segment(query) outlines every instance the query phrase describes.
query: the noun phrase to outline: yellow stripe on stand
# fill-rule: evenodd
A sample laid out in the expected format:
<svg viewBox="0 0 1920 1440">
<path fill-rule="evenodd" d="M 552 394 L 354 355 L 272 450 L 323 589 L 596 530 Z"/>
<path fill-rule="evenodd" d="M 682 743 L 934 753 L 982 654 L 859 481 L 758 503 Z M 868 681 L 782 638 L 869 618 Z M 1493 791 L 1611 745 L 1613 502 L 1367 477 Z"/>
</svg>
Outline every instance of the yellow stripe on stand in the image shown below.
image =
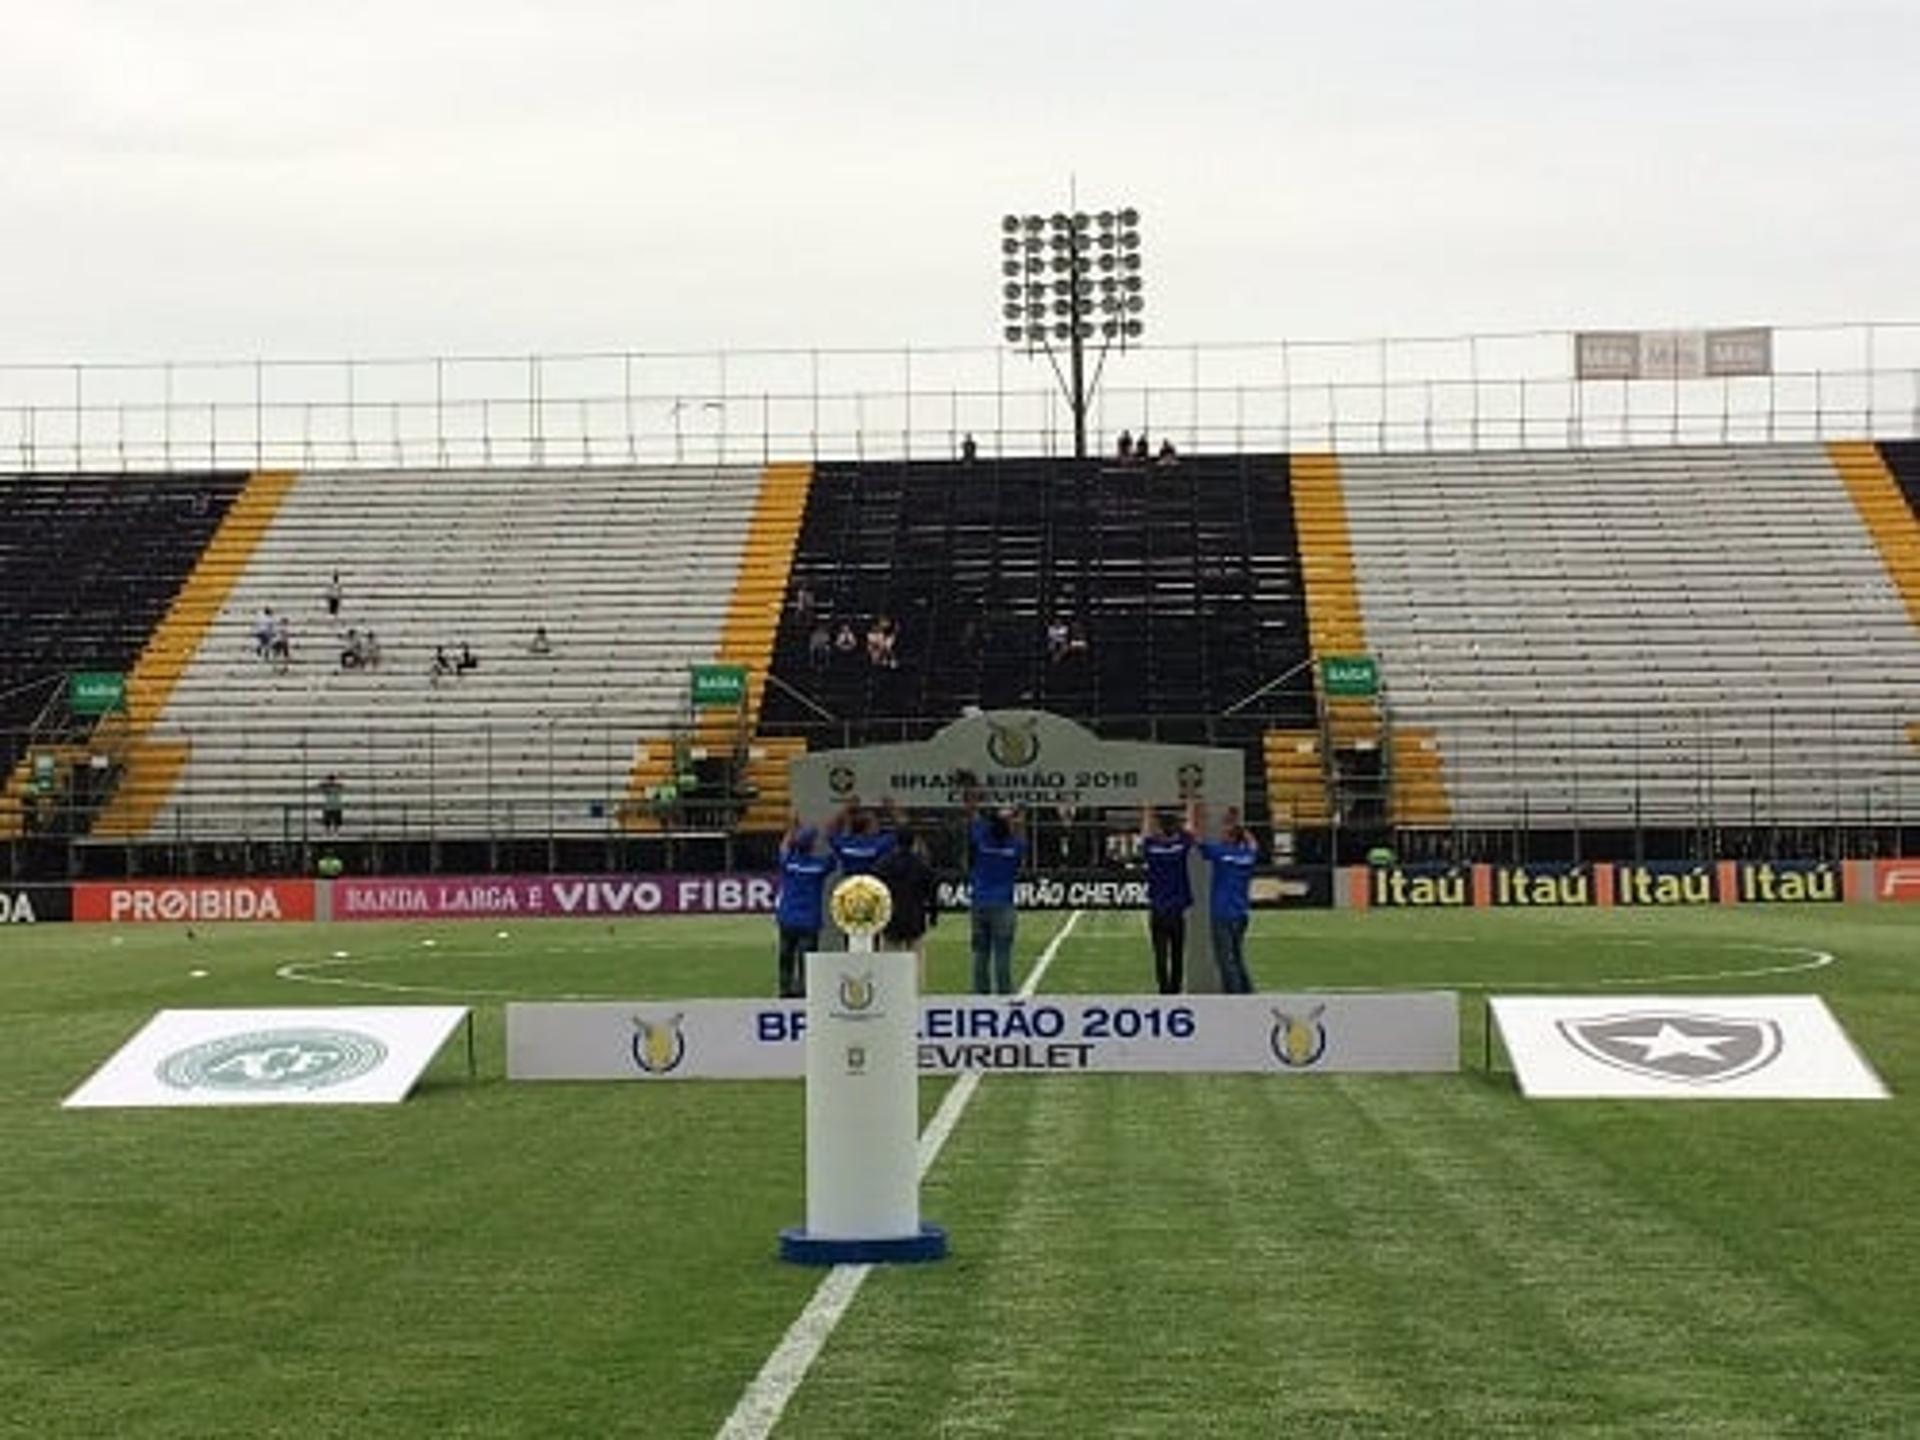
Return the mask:
<svg viewBox="0 0 1920 1440">
<path fill-rule="evenodd" d="M 1829 442 L 1828 453 L 1903 600 L 1912 623 L 1920 628 L 1920 525 L 1875 444 L 1868 442 Z"/>
<path fill-rule="evenodd" d="M 1262 736 L 1271 823 L 1284 829 L 1323 828 L 1330 823 L 1326 777 L 1319 732 L 1311 730 L 1268 730 Z"/>
<path fill-rule="evenodd" d="M 107 717 L 95 738 L 124 748 L 124 769 L 115 791 L 96 818 L 91 832 L 95 837 L 136 838 L 145 834 L 167 801 L 187 763 L 189 749 L 184 742 L 148 739 L 147 733 L 162 714 L 180 677 L 184 675 L 298 478 L 297 472 L 256 472 L 233 503 L 128 676 L 126 715 Z"/>
<path fill-rule="evenodd" d="M 1339 466 L 1335 456 L 1328 454 L 1293 456 L 1290 462 L 1291 487 L 1307 602 L 1310 643 L 1315 664 L 1315 685 L 1319 685 L 1318 661 L 1328 656 L 1370 655 Z M 1437 737 L 1430 728 L 1412 728 L 1393 734 L 1390 772 L 1395 823 L 1412 824 L 1445 823 L 1450 816 Z M 1385 726 L 1378 698 L 1323 697 L 1330 743 L 1337 749 L 1358 744 L 1379 745 Z"/>
<path fill-rule="evenodd" d="M 1430 727 L 1396 726 L 1392 736 L 1391 797 L 1393 823 L 1406 826 L 1445 825 L 1452 821 L 1437 737 Z"/>
<path fill-rule="evenodd" d="M 705 711 L 695 717 L 693 744 L 696 750 L 729 752 L 754 734 L 813 472 L 810 463 L 780 463 L 765 467 L 714 662 L 745 666 L 747 673 L 746 702 L 740 711 Z M 643 741 L 630 772 L 628 798 L 621 812 L 624 829 L 653 830 L 660 828 L 647 793 L 667 780 L 674 747 L 669 739 Z M 793 754 L 792 743 L 763 741 L 750 746 L 743 780 L 762 796 L 786 793 L 786 765 Z M 754 828 L 783 829 L 785 812 L 767 821 L 758 802 L 746 812 Z"/>
<path fill-rule="evenodd" d="M 1872 539 L 1909 615 L 1910 622 L 1920 629 L 1920 524 L 1876 445 L 1870 442 L 1829 442 L 1827 449 L 1832 463 Z M 1909 721 L 1904 728 L 1909 742 L 1920 747 L 1920 725 Z"/>
<path fill-rule="evenodd" d="M 1289 464 L 1307 604 L 1310 644 L 1316 665 L 1315 684 L 1319 683 L 1318 662 L 1326 656 L 1369 654 L 1337 459 L 1331 455 L 1294 456 Z M 1337 748 L 1358 743 L 1378 743 L 1383 724 L 1376 699 L 1324 696 L 1330 739 Z"/>
</svg>

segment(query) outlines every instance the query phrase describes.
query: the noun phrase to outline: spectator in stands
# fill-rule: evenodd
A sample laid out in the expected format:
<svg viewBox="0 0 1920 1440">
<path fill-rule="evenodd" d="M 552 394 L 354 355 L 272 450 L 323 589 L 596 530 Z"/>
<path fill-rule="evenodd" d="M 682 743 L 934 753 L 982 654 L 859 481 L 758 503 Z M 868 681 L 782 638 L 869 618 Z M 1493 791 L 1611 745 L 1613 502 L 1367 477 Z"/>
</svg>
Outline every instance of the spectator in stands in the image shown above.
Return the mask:
<svg viewBox="0 0 1920 1440">
<path fill-rule="evenodd" d="M 850 621 L 842 620 L 835 635 L 834 648 L 837 653 L 844 656 L 852 654 L 858 647 L 859 642 L 854 627 Z"/>
<path fill-rule="evenodd" d="M 324 596 L 327 612 L 330 618 L 337 618 L 340 613 L 343 595 L 339 572 L 334 572 L 324 591 Z"/>
<path fill-rule="evenodd" d="M 978 616 L 969 616 L 962 629 L 960 640 L 960 653 L 963 663 L 978 664 L 984 659 L 984 631 Z"/>
<path fill-rule="evenodd" d="M 1136 440 L 1133 458 L 1136 464 L 1143 465 L 1147 464 L 1150 457 L 1148 437 L 1143 429 Z"/>
<path fill-rule="evenodd" d="M 833 641 L 831 629 L 825 617 L 817 617 L 808 636 L 808 658 L 813 669 L 822 670 L 827 667 L 832 657 Z"/>
<path fill-rule="evenodd" d="M 1170 438 L 1163 438 L 1156 459 L 1156 465 L 1163 469 L 1176 467 L 1178 463 L 1178 454 Z"/>
<path fill-rule="evenodd" d="M 816 831 L 802 825 L 797 814 L 792 817 L 779 854 L 781 879 L 775 915 L 778 938 L 777 975 L 778 993 L 781 998 L 799 998 L 805 996 L 804 957 L 818 946 L 823 914 L 823 884 L 837 862 L 832 855 L 815 853 Z"/>
<path fill-rule="evenodd" d="M 914 953 L 920 989 L 926 988 L 924 941 L 927 930 L 937 923 L 939 910 L 938 881 L 909 827 L 903 823 L 895 832 L 896 845 L 876 862 L 871 873 L 887 886 L 891 896 L 891 915 L 882 933 L 883 948 Z"/>
<path fill-rule="evenodd" d="M 1056 614 L 1048 623 L 1045 634 L 1047 651 L 1049 660 L 1056 663 L 1063 659 L 1067 652 L 1069 640 L 1069 628 L 1064 618 Z"/>
<path fill-rule="evenodd" d="M 1250 912 L 1250 883 L 1259 852 L 1255 841 L 1242 825 L 1237 808 L 1225 811 L 1222 838 L 1218 841 L 1200 840 L 1198 848 L 1211 867 L 1210 900 L 1210 935 L 1224 993 L 1251 994 L 1254 987 L 1245 962 L 1244 943 Z M 1204 833 L 1202 809 L 1196 805 L 1190 815 L 1189 826 L 1196 834 Z"/>
<path fill-rule="evenodd" d="M 529 654 L 536 656 L 545 656 L 551 654 L 552 646 L 546 627 L 542 624 L 538 624 L 528 647 Z"/>
<path fill-rule="evenodd" d="M 1088 636 L 1084 623 L 1077 618 L 1070 624 L 1067 645 L 1067 654 L 1069 658 L 1085 657 L 1090 648 Z"/>
<path fill-rule="evenodd" d="M 963 436 L 960 449 L 960 457 L 963 464 L 968 465 L 974 464 L 977 459 L 978 450 L 976 440 L 970 431 Z"/>
<path fill-rule="evenodd" d="M 318 785 L 321 797 L 321 821 L 323 829 L 328 835 L 337 834 L 343 824 L 343 799 L 344 787 L 337 773 L 328 773 Z"/>
<path fill-rule="evenodd" d="M 274 617 L 272 629 L 271 652 L 272 659 L 283 668 L 291 663 L 291 644 L 290 621 L 284 613 Z"/>
<path fill-rule="evenodd" d="M 796 589 L 793 602 L 793 609 L 801 624 L 806 625 L 811 621 L 817 611 L 817 600 L 813 590 L 807 583 L 801 582 Z"/>
<path fill-rule="evenodd" d="M 868 658 L 874 667 L 891 670 L 897 668 L 897 627 L 890 617 L 881 614 L 874 622 L 867 635 Z"/>
<path fill-rule="evenodd" d="M 1132 437 L 1130 431 L 1123 428 L 1117 437 L 1115 458 L 1123 465 L 1130 464 L 1133 454 Z"/>
<path fill-rule="evenodd" d="M 382 652 L 376 633 L 371 629 L 367 629 L 362 639 L 362 659 L 364 668 L 378 669 L 382 659 Z"/>
<path fill-rule="evenodd" d="M 457 665 L 458 672 L 464 674 L 478 668 L 479 662 L 466 642 L 462 642 L 461 647 L 461 653 Z"/>
<path fill-rule="evenodd" d="M 431 680 L 437 684 L 440 679 L 454 674 L 455 670 L 454 661 L 447 655 L 444 645 L 438 645 L 435 649 L 431 670 Z"/>
<path fill-rule="evenodd" d="M 848 876 L 869 873 L 880 858 L 895 846 L 893 801 L 889 798 L 883 801 L 879 817 L 859 805 L 858 798 L 853 797 L 829 825 L 829 846 L 843 873 Z"/>
<path fill-rule="evenodd" d="M 1015 880 L 1027 847 L 1018 814 L 1010 808 L 997 810 L 985 817 L 978 815 L 979 792 L 970 786 L 971 776 L 962 776 L 968 825 L 973 990 L 979 994 L 1012 994 L 1011 958 L 1016 929 Z"/>
<path fill-rule="evenodd" d="M 353 670 L 361 668 L 364 663 L 363 643 L 358 628 L 350 627 L 347 632 L 339 658 L 340 668 L 344 670 Z"/>
<path fill-rule="evenodd" d="M 1146 865 L 1150 938 L 1159 993 L 1164 995 L 1184 992 L 1185 915 L 1193 900 L 1187 862 L 1195 842 L 1193 833 L 1176 814 L 1166 813 L 1155 819 L 1150 807 L 1143 807 L 1140 852 Z"/>
<path fill-rule="evenodd" d="M 271 607 L 263 607 L 254 624 L 253 631 L 257 658 L 264 661 L 271 657 L 276 630 L 275 618 Z"/>
</svg>

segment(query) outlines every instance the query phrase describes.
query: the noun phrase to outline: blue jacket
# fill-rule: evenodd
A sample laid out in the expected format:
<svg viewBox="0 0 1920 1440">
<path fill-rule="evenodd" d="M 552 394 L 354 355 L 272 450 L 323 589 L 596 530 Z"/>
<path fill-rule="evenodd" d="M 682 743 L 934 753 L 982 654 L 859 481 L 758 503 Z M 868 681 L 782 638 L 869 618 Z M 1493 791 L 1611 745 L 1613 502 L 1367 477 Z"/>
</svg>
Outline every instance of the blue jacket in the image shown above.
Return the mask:
<svg viewBox="0 0 1920 1440">
<path fill-rule="evenodd" d="M 776 905 L 776 921 L 780 928 L 812 932 L 821 929 L 823 922 L 823 891 L 826 878 L 836 866 L 833 856 L 783 846 L 780 857 L 781 883 Z"/>
<path fill-rule="evenodd" d="M 1250 883 L 1259 853 L 1254 845 L 1203 841 L 1198 848 L 1212 866 L 1210 905 L 1210 916 L 1216 920 L 1246 920 L 1250 913 Z"/>
<path fill-rule="evenodd" d="M 1164 914 L 1183 912 L 1191 906 L 1193 898 L 1188 869 L 1188 858 L 1193 846 L 1192 838 L 1182 830 L 1171 836 L 1158 833 L 1147 835 L 1141 843 L 1146 867 L 1149 909 L 1155 913 Z"/>
<path fill-rule="evenodd" d="M 994 840 L 988 820 L 976 819 L 969 830 L 972 859 L 970 874 L 971 904 L 976 905 L 1012 905 L 1015 897 L 1015 881 L 1026 846 L 1024 838 L 1010 832 L 1003 841 Z"/>
<path fill-rule="evenodd" d="M 869 873 L 880 858 L 892 850 L 897 842 L 892 831 L 874 831 L 864 834 L 842 832 L 831 837 L 830 846 L 842 870 L 847 876 Z"/>
</svg>

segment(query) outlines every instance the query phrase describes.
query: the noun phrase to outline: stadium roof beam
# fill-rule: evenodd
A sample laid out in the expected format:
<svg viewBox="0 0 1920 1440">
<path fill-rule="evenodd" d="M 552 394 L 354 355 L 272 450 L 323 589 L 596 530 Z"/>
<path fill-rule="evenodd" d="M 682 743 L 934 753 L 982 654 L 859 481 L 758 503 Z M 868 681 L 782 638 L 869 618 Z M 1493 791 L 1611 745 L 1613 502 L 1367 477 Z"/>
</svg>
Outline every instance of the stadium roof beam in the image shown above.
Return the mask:
<svg viewBox="0 0 1920 1440">
<path fill-rule="evenodd" d="M 1128 207 L 1120 209 L 1057 211 L 1049 215 L 1008 213 L 1002 218 L 1000 246 L 1002 335 L 1007 343 L 1047 356 L 1073 410 L 1075 457 L 1087 457 L 1087 411 L 1110 351 L 1140 340 L 1145 330 L 1139 210 Z M 1086 348 L 1098 340 L 1093 376 L 1087 376 Z M 1069 360 L 1066 374 L 1061 371 L 1060 358 L 1063 347 Z"/>
</svg>

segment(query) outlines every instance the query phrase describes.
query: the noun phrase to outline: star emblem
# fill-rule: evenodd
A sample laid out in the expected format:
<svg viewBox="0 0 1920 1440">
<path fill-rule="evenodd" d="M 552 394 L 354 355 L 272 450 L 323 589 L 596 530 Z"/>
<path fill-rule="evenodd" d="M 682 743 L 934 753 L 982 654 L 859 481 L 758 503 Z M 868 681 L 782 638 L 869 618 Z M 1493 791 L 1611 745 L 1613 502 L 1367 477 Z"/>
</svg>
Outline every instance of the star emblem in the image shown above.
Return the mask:
<svg viewBox="0 0 1920 1440">
<path fill-rule="evenodd" d="M 1650 1063 L 1681 1055 L 1719 1063 L 1723 1058 L 1720 1048 L 1734 1038 L 1723 1033 L 1719 1036 L 1691 1034 L 1664 1020 L 1652 1035 L 1615 1034 L 1615 1043 L 1641 1047 L 1643 1061 Z"/>
</svg>

